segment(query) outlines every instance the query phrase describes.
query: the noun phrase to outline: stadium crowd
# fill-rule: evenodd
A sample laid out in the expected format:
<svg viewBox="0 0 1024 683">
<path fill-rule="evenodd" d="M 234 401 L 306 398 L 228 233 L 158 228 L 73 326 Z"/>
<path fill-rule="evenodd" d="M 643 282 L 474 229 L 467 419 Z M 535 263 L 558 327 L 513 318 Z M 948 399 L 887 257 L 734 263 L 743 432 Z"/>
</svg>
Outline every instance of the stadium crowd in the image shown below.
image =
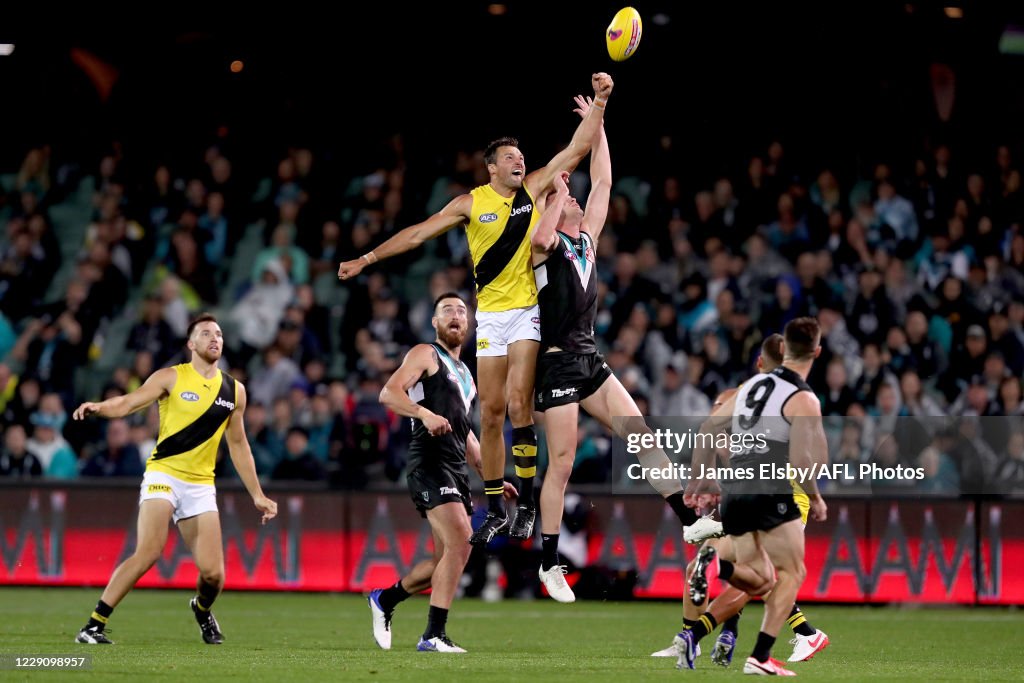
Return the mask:
<svg viewBox="0 0 1024 683">
<path fill-rule="evenodd" d="M 229 348 L 225 367 L 250 390 L 246 422 L 261 478 L 326 482 L 347 489 L 399 481 L 409 426 L 377 403 L 382 384 L 412 344 L 432 338 L 430 302 L 442 291 L 474 289 L 465 239 L 460 230 L 346 283 L 336 280 L 337 264 L 442 207 L 450 198 L 488 181 L 481 151 L 459 153 L 427 183 L 411 172 L 400 136 L 384 144 L 371 173 L 352 176 L 328 171 L 316 149 L 293 147 L 251 177 L 237 171 L 228 145 L 209 146 L 188 167 L 148 166 L 116 146 L 93 167 L 44 146 L 29 150 L 16 173 L 0 177 L 0 420 L 3 430 L 0 477 L 138 477 L 157 437 L 157 408 L 121 421 L 72 423 L 67 418 L 76 403 L 132 391 L 156 368 L 184 361 L 183 335 L 191 314 L 209 309 L 219 315 Z M 823 352 L 810 379 L 829 418 L 845 417 L 830 430 L 834 456 L 847 461 L 922 466 L 927 476 L 918 490 L 935 493 L 1024 490 L 1024 399 L 1024 196 L 1016 150 L 998 145 L 985 166 L 964 167 L 955 144 L 936 144 L 916 158 L 889 159 L 856 178 L 830 167 L 809 168 L 777 141 L 751 153 L 741 172 L 689 182 L 664 163 L 648 177 L 623 177 L 617 183 L 599 250 L 600 306 L 597 333 L 609 365 L 649 416 L 703 416 L 718 393 L 750 374 L 762 339 L 798 316 L 817 316 L 823 328 Z M 581 431 L 573 482 L 606 483 L 612 480 L 610 437 L 589 421 Z M 899 417 L 914 421 L 917 447 L 908 449 Z M 573 175 L 573 196 L 586 197 L 586 172 Z M 954 424 L 943 417 L 1019 418 Z M 230 460 L 222 457 L 219 474 L 230 474 Z M 472 337 L 464 358 L 473 366 Z"/>
</svg>

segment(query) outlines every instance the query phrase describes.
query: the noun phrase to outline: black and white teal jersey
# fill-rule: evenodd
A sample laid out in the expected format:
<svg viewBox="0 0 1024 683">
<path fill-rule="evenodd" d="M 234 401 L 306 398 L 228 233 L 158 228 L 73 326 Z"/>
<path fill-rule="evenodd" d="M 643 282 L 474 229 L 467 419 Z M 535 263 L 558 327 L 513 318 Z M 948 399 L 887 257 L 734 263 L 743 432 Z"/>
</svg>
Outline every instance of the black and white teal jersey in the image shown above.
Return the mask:
<svg viewBox="0 0 1024 683">
<path fill-rule="evenodd" d="M 767 450 L 755 448 L 747 452 L 734 453 L 731 460 L 734 467 L 746 466 L 765 461 L 784 463 L 789 460 L 790 421 L 784 417 L 783 411 L 787 402 L 796 394 L 802 391 L 811 391 L 810 386 L 795 372 L 785 367 L 779 367 L 769 373 L 763 373 L 756 375 L 744 383 L 737 392 L 732 422 L 733 440 L 739 439 L 738 435 L 750 434 L 756 437 L 762 437 L 768 446 Z M 761 442 L 761 438 L 746 440 Z"/>
<path fill-rule="evenodd" d="M 436 342 L 434 348 L 438 358 L 439 370 L 432 375 L 425 376 L 408 391 L 409 398 L 414 402 L 447 419 L 453 431 L 441 436 L 432 436 L 419 419 L 412 417 L 412 437 L 408 452 L 408 470 L 440 463 L 460 469 L 466 466 L 466 443 L 471 427 L 472 404 L 476 396 L 476 388 L 469 369 L 462 361 L 451 356 Z"/>
<path fill-rule="evenodd" d="M 597 284 L 595 251 L 593 239 L 584 231 L 575 239 L 561 232 L 556 232 L 559 243 L 544 262 L 534 267 L 539 302 L 541 326 L 541 353 L 552 347 L 581 354 L 590 354 L 598 352 L 594 336 L 594 325 L 597 309 Z"/>
</svg>

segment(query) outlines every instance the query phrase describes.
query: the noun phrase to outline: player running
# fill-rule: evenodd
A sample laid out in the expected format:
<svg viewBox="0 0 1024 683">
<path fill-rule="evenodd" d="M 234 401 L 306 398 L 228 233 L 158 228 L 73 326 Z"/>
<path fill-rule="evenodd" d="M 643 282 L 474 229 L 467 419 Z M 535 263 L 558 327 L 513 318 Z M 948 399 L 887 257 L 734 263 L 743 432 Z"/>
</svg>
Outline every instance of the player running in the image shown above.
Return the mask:
<svg viewBox="0 0 1024 683">
<path fill-rule="evenodd" d="M 722 493 L 721 508 L 724 531 L 733 537 L 736 562 L 717 557 L 714 548 L 706 545 L 699 554 L 690 581 L 690 599 L 702 604 L 707 592 L 706 569 L 717 560 L 719 577 L 752 596 L 765 596 L 765 615 L 755 648 L 744 664 L 744 673 L 763 675 L 795 675 L 769 654 L 782 625 L 790 614 L 805 574 L 803 526 L 792 492 L 754 492 L 725 481 Z M 820 403 L 805 381 L 815 358 L 820 354 L 820 328 L 814 318 L 798 318 L 785 326 L 783 364 L 769 373 L 757 374 L 723 405 L 718 414 L 707 420 L 702 431 L 716 435 L 731 423 L 733 433 L 764 437 L 767 448 L 754 448 L 731 456 L 731 468 L 752 467 L 756 473 L 762 463 L 809 467 L 827 457 L 827 445 L 820 423 Z M 716 616 L 706 611 L 691 629 L 685 629 L 674 639 L 679 655 L 677 666 L 693 669 L 696 644 L 718 624 Z M 812 477 L 801 482 L 810 501 L 810 517 L 824 521 L 828 511 Z M 713 466 L 714 452 L 699 443 L 694 453 L 694 469 L 699 473 Z M 717 493 L 717 483 L 704 477 L 693 480 L 687 494 Z M 697 505 L 697 496 L 688 494 L 688 502 Z"/>
<path fill-rule="evenodd" d="M 684 629 L 692 628 L 704 611 L 710 612 L 723 627 L 711 653 L 711 661 L 723 667 L 731 663 L 735 644 L 738 638 L 738 625 L 742 607 L 751 599 L 747 593 L 727 584 L 724 591 L 707 607 L 707 589 L 703 590 L 703 598 L 698 604 L 691 600 L 684 600 Z M 798 605 L 794 604 L 787 623 L 794 632 L 794 637 L 790 642 L 795 646 L 788 662 L 808 661 L 830 644 L 828 635 L 812 626 Z M 779 334 L 772 334 L 763 342 L 757 364 L 758 373 L 768 373 L 783 364 L 783 337 Z M 791 481 L 794 499 L 800 511 L 802 524 L 806 527 L 810 506 L 809 498 L 797 481 Z M 714 548 L 716 555 L 721 559 L 736 561 L 731 537 L 720 539 L 710 539 L 705 542 Z M 712 408 L 712 416 L 739 390 L 729 388 L 719 396 Z M 677 657 L 675 644 L 651 654 L 656 657 Z M 697 557 L 687 567 L 686 575 L 692 578 L 697 562 Z M 710 536 L 706 535 L 702 538 L 693 536 L 685 539 L 689 542 L 699 542 Z M 698 528 L 695 532 L 710 534 L 715 530 L 709 527 L 701 532 Z M 702 517 L 694 526 L 688 527 L 688 531 L 695 528 L 708 517 Z"/>
</svg>

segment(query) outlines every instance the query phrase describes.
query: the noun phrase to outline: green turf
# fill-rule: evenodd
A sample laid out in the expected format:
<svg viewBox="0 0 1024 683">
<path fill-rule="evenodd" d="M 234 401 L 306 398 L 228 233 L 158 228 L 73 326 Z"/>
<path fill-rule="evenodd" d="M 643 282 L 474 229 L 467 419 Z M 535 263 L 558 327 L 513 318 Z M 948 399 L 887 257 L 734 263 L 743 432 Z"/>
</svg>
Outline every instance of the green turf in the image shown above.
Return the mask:
<svg viewBox="0 0 1024 683">
<path fill-rule="evenodd" d="M 414 647 L 426 620 L 427 599 L 417 597 L 401 605 L 394 620 L 394 650 L 378 651 L 370 634 L 369 612 L 362 598 L 350 595 L 225 593 L 215 609 L 228 642 L 221 646 L 204 646 L 187 604 L 190 595 L 186 592 L 142 590 L 130 594 L 113 616 L 110 626 L 116 645 L 108 647 L 79 645 L 71 642 L 99 596 L 98 589 L 0 589 L 4 637 L 0 653 L 62 655 L 86 653 L 94 656 L 91 672 L 0 672 L 0 680 L 79 680 L 88 677 L 110 680 L 193 680 L 197 683 L 220 680 L 315 681 L 325 680 L 422 681 L 445 683 L 452 681 L 629 681 L 686 677 L 738 677 L 763 613 L 760 606 L 749 606 L 743 616 L 737 660 L 728 670 L 712 665 L 706 655 L 698 659 L 696 672 L 676 672 L 673 660 L 649 658 L 648 654 L 669 644 L 681 618 L 679 605 L 659 602 L 558 604 L 551 601 L 486 603 L 476 600 L 456 601 L 449 623 L 449 635 L 471 652 L 467 655 L 416 654 Z M 812 662 L 792 665 L 804 680 L 857 680 L 883 678 L 894 680 L 1020 680 L 1024 672 L 1021 634 L 1024 629 L 1024 614 L 1016 610 L 825 607 L 808 604 L 805 611 L 811 622 L 828 632 L 834 644 Z M 774 653 L 782 660 L 790 655 L 787 630 Z"/>
</svg>

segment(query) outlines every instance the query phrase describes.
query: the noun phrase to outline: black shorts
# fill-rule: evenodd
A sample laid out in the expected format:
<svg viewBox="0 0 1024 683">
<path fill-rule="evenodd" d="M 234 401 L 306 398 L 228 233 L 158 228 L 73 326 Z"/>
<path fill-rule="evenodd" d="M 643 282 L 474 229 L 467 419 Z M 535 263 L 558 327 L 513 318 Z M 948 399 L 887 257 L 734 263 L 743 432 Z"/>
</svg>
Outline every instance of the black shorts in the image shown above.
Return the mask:
<svg viewBox="0 0 1024 683">
<path fill-rule="evenodd" d="M 795 501 L 793 495 L 789 494 L 774 494 L 722 495 L 720 510 L 724 530 L 727 535 L 737 536 L 754 531 L 767 531 L 787 522 L 801 518 L 800 510 Z"/>
<path fill-rule="evenodd" d="M 410 495 L 421 515 L 426 517 L 426 511 L 446 503 L 456 502 L 463 504 L 468 515 L 473 515 L 473 509 L 468 475 L 443 466 L 417 468 L 407 473 L 407 481 Z"/>
<path fill-rule="evenodd" d="M 546 409 L 579 402 L 596 392 L 612 374 L 601 353 L 581 354 L 564 351 L 542 353 L 538 358 L 535 388 L 535 409 L 543 413 Z"/>
</svg>

